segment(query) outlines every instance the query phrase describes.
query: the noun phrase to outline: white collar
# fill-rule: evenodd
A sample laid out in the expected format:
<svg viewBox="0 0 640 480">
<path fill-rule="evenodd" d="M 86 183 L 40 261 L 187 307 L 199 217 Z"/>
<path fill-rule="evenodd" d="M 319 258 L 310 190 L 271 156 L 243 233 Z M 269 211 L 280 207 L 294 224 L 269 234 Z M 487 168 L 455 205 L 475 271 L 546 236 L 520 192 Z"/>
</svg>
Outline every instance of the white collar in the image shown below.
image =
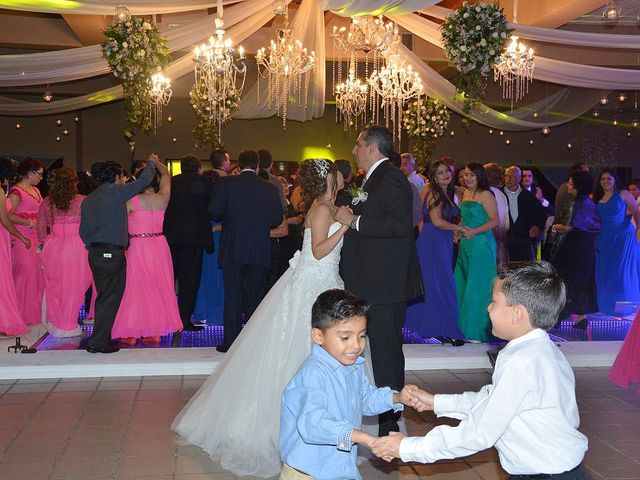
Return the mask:
<svg viewBox="0 0 640 480">
<path fill-rule="evenodd" d="M 507 187 L 505 185 L 504 192 L 507 194 L 511 195 L 516 196 L 520 194 L 522 190 L 522 188 L 519 184 L 517 190 L 513 191 L 512 191 Z"/>
<path fill-rule="evenodd" d="M 255 174 L 256 174 L 256 171 L 252 169 L 248 168 L 246 168 L 242 170 L 241 169 L 241 173 L 247 172 L 251 172 Z"/>
</svg>

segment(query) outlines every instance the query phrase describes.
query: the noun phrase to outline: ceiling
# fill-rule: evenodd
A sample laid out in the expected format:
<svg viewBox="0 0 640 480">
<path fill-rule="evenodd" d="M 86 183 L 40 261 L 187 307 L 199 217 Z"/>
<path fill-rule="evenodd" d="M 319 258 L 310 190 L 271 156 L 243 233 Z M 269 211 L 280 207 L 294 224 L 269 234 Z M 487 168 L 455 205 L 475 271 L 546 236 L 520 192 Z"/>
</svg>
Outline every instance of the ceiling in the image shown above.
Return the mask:
<svg viewBox="0 0 640 480">
<path fill-rule="evenodd" d="M 39 13 L 0 9 L 0 54 L 11 54 L 50 51 L 99 44 L 102 40 L 102 30 L 113 21 L 110 15 L 79 15 Z M 640 34 L 636 18 L 640 13 L 640 0 L 616 0 L 622 7 L 623 17 L 618 24 L 605 26 L 599 21 L 603 8 L 607 2 L 602 0 L 520 0 L 518 7 L 518 23 L 545 27 L 608 33 Z M 532 45 L 537 53 L 552 58 L 604 66 L 623 66 L 630 67 L 640 65 L 640 57 L 637 52 L 622 51 L 618 52 L 543 44 Z M 60 95 L 76 95 L 113 85 L 115 79 L 110 74 L 101 77 L 55 85 L 55 92 Z M 212 9 L 178 13 L 153 15 L 153 19 L 161 32 L 188 23 L 212 13 Z M 441 71 L 446 67 L 441 50 L 414 37 L 414 51 L 422 58 Z M 273 33 L 271 25 L 267 25 L 242 44 L 248 52 L 253 52 L 267 42 Z M 328 30 L 334 25 L 346 24 L 348 20 L 328 12 L 325 15 L 325 23 Z M 174 92 L 186 94 L 192 82 L 188 77 L 174 81 Z M 16 94 L 42 91 L 43 86 L 37 87 L 0 89 L 5 94 Z M 513 0 L 500 0 L 506 15 L 512 21 L 514 6 Z M 444 0 L 438 5 L 449 8 L 458 8 L 463 0 Z M 293 0 L 291 8 L 293 14 L 300 0 Z M 179 56 L 188 52 L 178 52 Z"/>
</svg>

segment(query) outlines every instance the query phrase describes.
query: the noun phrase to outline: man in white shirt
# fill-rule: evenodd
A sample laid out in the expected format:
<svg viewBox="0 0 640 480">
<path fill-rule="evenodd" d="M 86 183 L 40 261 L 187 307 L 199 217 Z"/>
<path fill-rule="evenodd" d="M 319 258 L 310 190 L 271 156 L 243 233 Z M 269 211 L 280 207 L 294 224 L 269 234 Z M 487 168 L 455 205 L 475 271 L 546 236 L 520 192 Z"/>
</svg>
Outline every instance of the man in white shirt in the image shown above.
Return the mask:
<svg viewBox="0 0 640 480">
<path fill-rule="evenodd" d="M 587 438 L 578 430 L 579 416 L 575 394 L 575 380 L 571 367 L 545 331 L 553 327 L 565 303 L 566 289 L 555 270 L 548 262 L 527 262 L 520 264 L 508 264 L 501 266 L 493 287 L 492 300 L 488 308 L 494 336 L 510 341 L 498 356 L 491 384 L 473 393 L 435 395 L 419 390 L 413 392 L 417 399 L 413 404 L 419 411 L 432 410 L 438 415 L 462 420 L 457 427 L 443 425 L 434 428 L 425 437 L 406 437 L 392 432 L 389 437 L 378 439 L 372 446 L 373 453 L 388 461 L 397 456 L 406 462 L 413 461 L 427 463 L 471 455 L 493 446 L 498 450 L 501 466 L 515 479 L 548 478 L 574 480 L 591 478 L 581 464 L 588 445 Z"/>
<path fill-rule="evenodd" d="M 424 178 L 417 173 L 416 168 L 416 161 L 414 156 L 410 153 L 401 153 L 401 164 L 400 169 L 405 175 L 411 184 L 415 186 L 417 190 L 421 193 L 424 187 L 426 182 Z"/>
</svg>

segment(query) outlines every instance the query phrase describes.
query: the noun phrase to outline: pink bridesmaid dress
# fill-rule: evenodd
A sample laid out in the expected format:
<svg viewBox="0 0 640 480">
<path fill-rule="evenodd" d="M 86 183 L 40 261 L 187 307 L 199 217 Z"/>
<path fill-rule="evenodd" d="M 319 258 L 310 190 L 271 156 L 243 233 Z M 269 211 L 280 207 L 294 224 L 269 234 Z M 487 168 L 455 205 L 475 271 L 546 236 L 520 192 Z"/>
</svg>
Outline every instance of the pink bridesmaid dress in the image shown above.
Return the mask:
<svg viewBox="0 0 640 480">
<path fill-rule="evenodd" d="M 130 244 L 126 254 L 127 263 L 125 292 L 112 331 L 112 338 L 160 337 L 183 329 L 177 305 L 174 287 L 174 276 L 170 251 L 163 233 L 164 210 L 141 210 L 139 200 L 137 196 L 132 199 L 133 208 L 128 217 Z"/>
<path fill-rule="evenodd" d="M 0 333 L 12 336 L 20 336 L 30 331 L 23 319 L 18 307 L 14 282 L 11 265 L 11 245 L 10 234 L 4 227 L 0 225 Z M 31 248 L 35 249 L 35 244 Z"/>
<path fill-rule="evenodd" d="M 15 224 L 17 230 L 31 240 L 32 247 L 28 250 L 21 241 L 13 242 L 12 255 L 13 275 L 18 306 L 24 321 L 29 325 L 41 323 L 42 313 L 42 301 L 44 290 L 44 281 L 41 261 L 36 249 L 38 243 L 37 232 L 35 228 Z M 17 185 L 12 187 L 9 193 L 19 197 L 20 201 L 16 208 L 11 212 L 20 217 L 37 222 L 38 210 L 43 198 L 37 188 L 33 187 L 36 193 L 36 197 Z"/>
<path fill-rule="evenodd" d="M 609 380 L 618 385 L 625 388 L 629 388 L 632 383 L 640 384 L 640 309 L 635 317 L 632 325 L 612 366 L 608 376 Z M 640 389 L 638 389 L 638 396 L 640 396 Z"/>
<path fill-rule="evenodd" d="M 72 200 L 68 211 L 62 211 L 52 206 L 48 197 L 40 205 L 37 228 L 39 240 L 44 242 L 40 257 L 44 268 L 44 280 L 43 323 L 51 335 L 58 337 L 69 337 L 81 335 L 81 330 L 77 322 L 80 308 L 84 301 L 84 295 L 91 284 L 92 278 L 88 260 L 88 253 L 79 235 L 79 228 L 83 196 L 77 194 Z"/>
</svg>

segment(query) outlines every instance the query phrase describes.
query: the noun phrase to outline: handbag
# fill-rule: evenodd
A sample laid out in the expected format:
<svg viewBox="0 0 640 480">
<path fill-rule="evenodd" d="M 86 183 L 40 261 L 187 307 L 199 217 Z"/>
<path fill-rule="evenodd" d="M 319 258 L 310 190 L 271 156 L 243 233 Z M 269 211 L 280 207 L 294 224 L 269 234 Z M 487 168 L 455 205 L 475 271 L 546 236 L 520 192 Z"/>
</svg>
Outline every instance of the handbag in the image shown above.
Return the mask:
<svg viewBox="0 0 640 480">
<path fill-rule="evenodd" d="M 553 262 L 561 247 L 565 239 L 568 232 L 555 232 L 552 230 L 553 226 L 548 229 L 546 241 L 542 250 L 542 258 L 550 262 Z M 575 198 L 572 198 L 565 206 L 558 222 L 554 222 L 564 225 L 570 225 L 575 212 Z"/>
</svg>

